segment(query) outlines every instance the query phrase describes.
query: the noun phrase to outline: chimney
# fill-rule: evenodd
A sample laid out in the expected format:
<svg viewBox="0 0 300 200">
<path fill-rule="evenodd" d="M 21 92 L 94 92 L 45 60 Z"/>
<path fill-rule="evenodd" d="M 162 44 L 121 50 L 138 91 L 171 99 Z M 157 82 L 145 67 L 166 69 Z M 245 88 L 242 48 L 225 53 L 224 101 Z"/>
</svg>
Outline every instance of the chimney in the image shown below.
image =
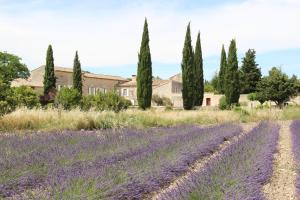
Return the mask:
<svg viewBox="0 0 300 200">
<path fill-rule="evenodd" d="M 132 75 L 132 81 L 136 81 L 136 75 Z"/>
</svg>

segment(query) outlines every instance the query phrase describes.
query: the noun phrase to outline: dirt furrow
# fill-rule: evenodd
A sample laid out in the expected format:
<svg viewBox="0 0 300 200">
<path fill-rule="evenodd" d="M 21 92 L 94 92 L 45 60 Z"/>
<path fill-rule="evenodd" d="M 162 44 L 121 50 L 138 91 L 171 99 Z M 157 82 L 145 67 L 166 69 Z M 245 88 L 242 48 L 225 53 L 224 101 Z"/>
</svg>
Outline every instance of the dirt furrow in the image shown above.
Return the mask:
<svg viewBox="0 0 300 200">
<path fill-rule="evenodd" d="M 273 175 L 269 183 L 264 186 L 264 192 L 267 198 L 271 200 L 296 200 L 296 190 L 295 186 L 296 176 L 296 171 L 295 164 L 293 160 L 292 149 L 292 140 L 290 131 L 289 126 L 292 121 L 283 121 L 278 123 L 282 126 L 281 127 L 278 145 L 278 152 L 274 155 Z"/>
</svg>

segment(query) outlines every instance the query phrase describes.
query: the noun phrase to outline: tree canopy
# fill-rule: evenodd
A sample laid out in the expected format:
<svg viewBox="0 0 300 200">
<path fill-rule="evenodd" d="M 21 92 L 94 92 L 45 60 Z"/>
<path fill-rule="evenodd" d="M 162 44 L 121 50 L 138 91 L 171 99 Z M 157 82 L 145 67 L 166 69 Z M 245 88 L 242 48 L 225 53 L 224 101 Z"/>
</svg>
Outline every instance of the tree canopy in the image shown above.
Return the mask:
<svg viewBox="0 0 300 200">
<path fill-rule="evenodd" d="M 220 66 L 218 81 L 219 79 L 218 83 L 218 87 L 215 89 L 217 89 L 219 93 L 224 94 L 225 90 L 225 78 L 227 62 L 226 53 L 224 46 L 225 45 L 222 45 L 221 58 L 220 62 Z"/>
<path fill-rule="evenodd" d="M 56 86 L 56 79 L 55 75 L 54 62 L 52 46 L 50 45 L 49 44 L 47 51 L 46 60 L 45 71 L 43 85 L 44 83 L 44 95 L 48 95 L 50 91 L 55 90 Z"/>
<path fill-rule="evenodd" d="M 190 22 L 187 27 L 187 28 L 182 55 L 182 61 L 181 65 L 182 71 L 182 88 L 183 106 L 185 110 L 191 110 L 194 106 L 194 88 L 195 90 L 194 83 L 194 54 L 192 44 L 190 26 Z"/>
<path fill-rule="evenodd" d="M 150 39 L 149 38 L 148 26 L 147 19 L 145 19 L 141 45 L 140 50 L 138 57 L 138 61 L 137 80 L 137 98 L 139 107 L 143 109 L 146 109 L 151 107 L 152 90 L 152 65 L 150 49 L 149 44 Z"/>
<path fill-rule="evenodd" d="M 240 91 L 239 75 L 238 66 L 237 50 L 236 45 L 236 41 L 232 40 L 230 44 L 228 55 L 227 65 L 226 69 L 225 78 L 225 91 L 226 101 L 228 105 L 237 104 L 239 103 Z"/>
<path fill-rule="evenodd" d="M 280 68 L 273 67 L 269 72 L 268 76 L 262 78 L 262 80 L 258 83 L 257 88 L 257 92 L 256 99 L 262 103 L 265 101 L 269 100 L 274 101 L 278 106 L 282 107 L 285 102 L 289 101 L 290 98 L 296 96 L 297 94 L 297 85 L 298 81 L 296 76 L 292 76 L 290 79 L 287 74 L 283 73 Z"/>
<path fill-rule="evenodd" d="M 195 85 L 194 96 L 194 105 L 197 106 L 201 106 L 203 102 L 204 92 L 204 87 L 203 68 L 203 62 L 202 53 L 200 35 L 200 31 L 197 36 L 196 44 L 195 48 L 194 61 L 194 81 Z"/>
<path fill-rule="evenodd" d="M 82 77 L 81 64 L 79 60 L 78 53 L 76 50 L 75 59 L 74 57 L 73 72 L 73 88 L 77 90 L 80 95 L 81 97 L 82 95 Z"/>
<path fill-rule="evenodd" d="M 30 75 L 29 71 L 26 65 L 22 63 L 21 62 L 21 58 L 15 55 L 4 52 L 0 52 L 0 80 L 1 78 L 4 83 L 10 84 L 11 81 L 17 78 L 28 78 Z"/>
<path fill-rule="evenodd" d="M 256 62 L 256 53 L 254 49 L 250 49 L 246 52 L 245 56 L 242 61 L 242 65 L 240 71 L 240 78 L 241 92 L 242 94 L 246 94 L 251 93 L 256 91 L 256 87 L 261 78 L 261 71 Z"/>
</svg>

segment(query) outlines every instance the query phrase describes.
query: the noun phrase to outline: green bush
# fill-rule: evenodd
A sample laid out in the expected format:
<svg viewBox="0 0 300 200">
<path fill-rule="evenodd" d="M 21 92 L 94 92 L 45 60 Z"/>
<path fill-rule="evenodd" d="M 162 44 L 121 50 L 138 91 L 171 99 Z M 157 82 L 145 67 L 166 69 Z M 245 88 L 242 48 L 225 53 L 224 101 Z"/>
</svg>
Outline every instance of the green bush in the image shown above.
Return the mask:
<svg viewBox="0 0 300 200">
<path fill-rule="evenodd" d="M 160 97 L 159 95 L 155 94 L 152 96 L 152 102 L 156 104 L 158 106 L 165 106 L 172 107 L 173 105 L 173 104 L 169 98 L 165 97 Z"/>
<path fill-rule="evenodd" d="M 97 93 L 96 95 L 92 95 L 84 96 L 81 102 L 81 109 L 85 111 L 87 111 L 91 109 L 93 109 L 97 111 L 102 111 L 107 110 L 117 112 L 124 110 L 131 106 L 131 102 L 122 97 L 114 91 L 109 91 L 111 92 L 103 93 Z"/>
<path fill-rule="evenodd" d="M 81 95 L 80 94 L 76 89 L 70 88 L 62 88 L 59 92 L 57 96 L 56 97 L 56 101 L 59 105 L 63 107 L 63 109 L 68 110 L 75 108 L 80 105 L 79 104 L 81 99 Z"/>
<path fill-rule="evenodd" d="M 224 96 L 223 95 L 219 101 L 219 109 L 222 110 L 228 110 L 230 108 L 226 101 L 226 97 Z"/>
<path fill-rule="evenodd" d="M 12 88 L 12 98 L 13 98 L 15 102 L 17 107 L 26 107 L 30 109 L 34 108 L 39 106 L 39 99 L 37 93 L 31 88 L 26 86 L 22 86 L 20 87 L 16 87 Z"/>
<path fill-rule="evenodd" d="M 14 111 L 16 107 L 16 103 L 13 97 L 12 89 L 11 89 L 9 84 L 6 83 L 0 79 L 0 116 L 8 113 Z"/>
</svg>

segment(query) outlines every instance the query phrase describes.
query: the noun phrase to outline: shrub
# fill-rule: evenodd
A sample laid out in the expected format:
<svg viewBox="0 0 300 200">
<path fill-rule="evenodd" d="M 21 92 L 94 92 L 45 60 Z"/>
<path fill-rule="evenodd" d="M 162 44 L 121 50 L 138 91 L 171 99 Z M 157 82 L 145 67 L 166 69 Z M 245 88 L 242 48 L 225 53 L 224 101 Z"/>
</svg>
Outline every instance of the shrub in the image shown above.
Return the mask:
<svg viewBox="0 0 300 200">
<path fill-rule="evenodd" d="M 110 110 L 116 112 L 127 109 L 131 104 L 131 102 L 123 97 L 122 97 L 114 91 L 111 91 L 107 93 L 97 93 L 96 95 L 92 95 L 84 96 L 81 102 L 81 109 L 85 111 L 87 111 L 91 109 L 98 111 Z"/>
<path fill-rule="evenodd" d="M 159 95 L 155 94 L 152 96 L 152 102 L 154 103 L 158 106 L 167 106 L 172 107 L 173 105 L 173 104 L 169 98 L 165 97 L 160 97 Z"/>
<path fill-rule="evenodd" d="M 25 86 L 20 86 L 22 87 L 18 87 L 12 88 L 12 97 L 15 101 L 17 107 L 26 107 L 30 109 L 39 106 L 39 99 L 37 94 L 32 88 Z"/>
<path fill-rule="evenodd" d="M 221 99 L 219 101 L 219 109 L 224 110 L 228 110 L 229 108 L 229 106 L 226 101 L 226 97 L 225 96 L 221 97 Z"/>
<path fill-rule="evenodd" d="M 60 105 L 66 110 L 69 110 L 78 106 L 79 106 L 80 101 L 81 97 L 79 93 L 76 89 L 70 88 L 62 88 L 59 92 L 56 98 L 56 102 Z"/>
</svg>

